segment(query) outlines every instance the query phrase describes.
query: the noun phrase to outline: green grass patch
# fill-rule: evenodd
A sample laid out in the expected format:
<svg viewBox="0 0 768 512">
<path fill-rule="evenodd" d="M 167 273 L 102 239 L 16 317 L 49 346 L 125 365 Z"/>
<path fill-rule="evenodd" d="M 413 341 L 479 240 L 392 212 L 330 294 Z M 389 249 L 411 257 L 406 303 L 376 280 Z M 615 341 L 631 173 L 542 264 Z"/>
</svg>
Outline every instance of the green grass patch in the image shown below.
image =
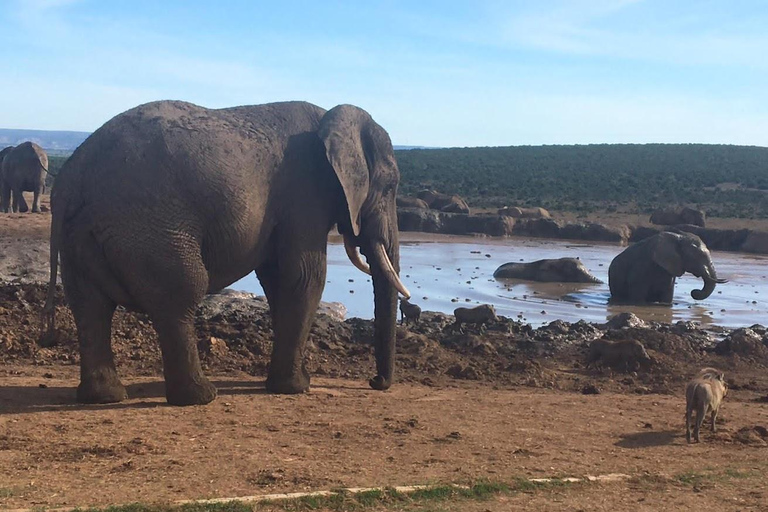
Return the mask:
<svg viewBox="0 0 768 512">
<path fill-rule="evenodd" d="M 747 479 L 752 477 L 757 476 L 757 472 L 748 470 L 749 471 L 743 471 L 732 469 L 728 469 L 724 471 L 724 476 L 734 479 Z"/>
<path fill-rule="evenodd" d="M 674 480 L 682 484 L 694 486 L 700 486 L 712 478 L 712 475 L 694 471 L 688 471 L 674 476 Z"/>
<path fill-rule="evenodd" d="M 543 483 L 533 482 L 520 478 L 509 484 L 501 482 L 487 481 L 479 481 L 467 487 L 450 485 L 436 485 L 406 493 L 389 488 L 358 493 L 348 493 L 340 490 L 334 494 L 326 496 L 309 496 L 288 500 L 278 500 L 250 503 L 235 501 L 214 504 L 158 505 L 134 504 L 96 509 L 84 509 L 84 512 L 256 512 L 264 510 L 294 512 L 304 512 L 320 510 L 338 512 L 353 512 L 377 509 L 404 511 L 411 511 L 448 501 L 454 502 L 462 500 L 489 500 L 496 496 L 513 494 L 520 492 L 534 492 L 574 485 L 557 479 Z"/>
<path fill-rule="evenodd" d="M 0 498 L 9 498 L 15 496 L 16 493 L 14 489 L 10 488 L 4 488 L 0 487 Z"/>
</svg>

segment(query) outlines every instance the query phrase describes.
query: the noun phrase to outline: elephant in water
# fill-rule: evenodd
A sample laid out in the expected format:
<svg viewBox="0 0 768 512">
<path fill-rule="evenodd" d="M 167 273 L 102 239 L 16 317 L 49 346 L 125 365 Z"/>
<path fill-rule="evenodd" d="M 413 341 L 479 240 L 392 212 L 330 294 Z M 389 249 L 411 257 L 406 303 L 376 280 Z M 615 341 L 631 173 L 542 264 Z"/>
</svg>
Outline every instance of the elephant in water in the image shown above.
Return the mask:
<svg viewBox="0 0 768 512">
<path fill-rule="evenodd" d="M 48 169 L 48 158 L 46 152 L 38 145 L 32 142 L 25 142 L 13 148 L 6 148 L 4 158 L 0 159 L 0 211 L 6 212 L 27 212 L 29 209 L 23 196 L 23 192 L 33 192 L 34 196 L 32 208 L 32 212 L 36 213 L 40 212 L 40 200 L 45 188 L 45 176 Z"/>
<path fill-rule="evenodd" d="M 521 262 L 512 262 L 501 265 L 494 273 L 494 278 L 508 278 L 544 282 L 603 283 L 593 276 L 580 260 L 573 258 L 565 257 L 557 259 L 542 259 L 537 261 L 525 263 Z"/>
<path fill-rule="evenodd" d="M 660 303 L 671 304 L 673 296 L 676 277 L 688 272 L 704 280 L 704 289 L 691 291 L 691 296 L 697 300 L 703 300 L 710 296 L 716 285 L 728 281 L 718 278 L 708 248 L 698 236 L 688 233 L 661 232 L 634 244 L 615 257 L 609 266 L 609 284 L 612 301 L 628 303 Z"/>
<path fill-rule="evenodd" d="M 81 380 L 76 394 L 79 402 L 102 403 L 124 400 L 127 392 L 117 376 L 110 340 L 111 319 L 117 305 L 149 314 L 157 333 L 162 352 L 167 401 L 175 405 L 204 404 L 214 399 L 217 391 L 201 371 L 193 323 L 196 307 L 207 293 L 217 292 L 255 270 L 269 303 L 275 340 L 266 385 L 268 392 L 299 393 L 309 389 L 309 377 L 304 364 L 305 343 L 326 281 L 326 252 L 328 232 L 337 224 L 351 262 L 372 276 L 375 306 L 375 352 L 377 375 L 369 381 L 374 390 L 389 389 L 393 379 L 397 304 L 397 292 L 410 296 L 399 278 L 399 248 L 395 200 L 400 176 L 389 136 L 363 109 L 342 104 L 329 111 L 305 102 L 288 102 L 212 110 L 180 101 L 161 101 L 141 105 L 113 118 L 91 135 L 70 157 L 58 175 L 52 194 L 51 277 L 45 312 L 50 330 L 54 324 L 54 293 L 59 253 L 66 297 L 76 321 L 81 355 Z M 362 262 L 358 246 L 371 265 Z"/>
</svg>

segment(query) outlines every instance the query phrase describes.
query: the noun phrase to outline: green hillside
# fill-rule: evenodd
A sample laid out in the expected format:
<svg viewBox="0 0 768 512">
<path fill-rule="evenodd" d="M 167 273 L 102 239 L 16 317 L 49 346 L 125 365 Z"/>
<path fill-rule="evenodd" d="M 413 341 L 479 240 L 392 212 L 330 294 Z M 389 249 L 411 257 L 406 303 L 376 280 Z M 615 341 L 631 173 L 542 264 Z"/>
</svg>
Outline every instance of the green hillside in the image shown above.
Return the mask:
<svg viewBox="0 0 768 512">
<path fill-rule="evenodd" d="M 497 207 L 513 203 L 542 206 L 556 210 L 592 211 L 597 210 L 645 212 L 659 206 L 685 204 L 703 207 L 712 216 L 768 218 L 768 147 L 689 144 L 602 144 L 572 146 L 529 146 L 482 148 L 416 149 L 396 152 L 401 174 L 401 195 L 411 195 L 426 187 L 463 196 L 475 207 Z"/>
<path fill-rule="evenodd" d="M 400 195 L 414 195 L 423 188 L 433 188 L 442 192 L 459 194 L 475 207 L 498 207 L 511 204 L 542 206 L 553 210 L 596 211 L 649 212 L 660 206 L 689 205 L 704 208 L 711 217 L 768 218 L 768 147 L 686 144 L 603 144 L 571 146 L 525 146 L 482 148 L 419 149 L 395 150 L 401 174 Z M 54 175 L 67 157 L 50 156 L 50 170 Z"/>
</svg>

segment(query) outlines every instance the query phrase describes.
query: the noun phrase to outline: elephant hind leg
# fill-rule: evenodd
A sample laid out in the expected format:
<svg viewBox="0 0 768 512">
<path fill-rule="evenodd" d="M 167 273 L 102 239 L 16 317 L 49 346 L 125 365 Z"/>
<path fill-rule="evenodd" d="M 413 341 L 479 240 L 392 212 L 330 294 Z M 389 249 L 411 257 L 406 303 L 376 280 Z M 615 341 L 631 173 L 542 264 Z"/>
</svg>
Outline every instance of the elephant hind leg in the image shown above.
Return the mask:
<svg viewBox="0 0 768 512">
<path fill-rule="evenodd" d="M 26 213 L 29 209 L 25 199 L 23 195 L 23 191 L 20 189 L 18 189 L 13 191 L 13 209 L 14 213 Z"/>
<path fill-rule="evenodd" d="M 111 324 L 116 304 L 96 286 L 67 264 L 66 257 L 62 255 L 62 264 L 68 271 L 62 273 L 66 296 L 73 314 L 77 328 L 80 354 L 81 379 L 77 391 L 77 401 L 81 403 L 109 403 L 122 401 L 127 398 L 127 393 L 117 374 L 111 344 Z"/>
<path fill-rule="evenodd" d="M 170 405 L 199 405 L 211 402 L 216 396 L 216 389 L 204 375 L 200 363 L 194 327 L 194 314 L 199 303 L 205 295 L 208 287 L 208 275 L 200 254 L 199 245 L 190 234 L 181 232 L 172 233 L 151 229 L 145 229 L 129 238 L 133 243 L 111 253 L 124 271 L 120 278 L 135 304 L 149 315 L 157 332 L 162 354 L 167 400 Z"/>
</svg>

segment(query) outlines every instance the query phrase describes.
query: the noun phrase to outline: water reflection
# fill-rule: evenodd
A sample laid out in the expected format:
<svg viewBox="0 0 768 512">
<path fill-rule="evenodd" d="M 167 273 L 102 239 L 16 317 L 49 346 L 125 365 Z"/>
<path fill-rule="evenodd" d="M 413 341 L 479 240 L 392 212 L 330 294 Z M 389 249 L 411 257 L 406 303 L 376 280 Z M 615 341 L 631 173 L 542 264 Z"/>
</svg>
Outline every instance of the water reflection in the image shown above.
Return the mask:
<svg viewBox="0 0 768 512">
<path fill-rule="evenodd" d="M 768 257 L 735 253 L 713 252 L 713 259 L 719 276 L 729 279 L 728 283 L 720 285 L 706 301 L 696 301 L 690 297 L 690 290 L 701 287 L 701 280 L 688 274 L 677 280 L 673 306 L 641 306 L 608 304 L 608 267 L 611 261 L 623 248 L 617 245 L 576 243 L 556 240 L 516 239 L 491 240 L 466 237 L 441 237 L 425 241 L 406 241 L 401 243 L 401 278 L 413 295 L 412 302 L 419 304 L 423 309 L 451 313 L 457 306 L 493 303 L 500 314 L 539 325 L 557 319 L 573 322 L 582 319 L 592 322 L 603 322 L 618 313 L 629 311 L 646 320 L 669 323 L 681 320 L 693 320 L 703 325 L 746 326 L 756 323 L 768 323 L 768 308 L 760 299 L 765 289 Z M 328 248 L 328 275 L 323 300 L 345 303 L 349 316 L 368 318 L 373 317 L 373 299 L 370 278 L 356 270 L 347 259 L 342 245 L 332 243 Z M 497 266 L 512 261 L 532 261 L 544 258 L 558 258 L 564 256 L 579 257 L 592 274 L 602 280 L 604 284 L 580 283 L 538 283 L 515 280 L 495 280 L 492 275 Z M 255 276 L 250 275 L 232 287 L 263 294 Z"/>
</svg>

